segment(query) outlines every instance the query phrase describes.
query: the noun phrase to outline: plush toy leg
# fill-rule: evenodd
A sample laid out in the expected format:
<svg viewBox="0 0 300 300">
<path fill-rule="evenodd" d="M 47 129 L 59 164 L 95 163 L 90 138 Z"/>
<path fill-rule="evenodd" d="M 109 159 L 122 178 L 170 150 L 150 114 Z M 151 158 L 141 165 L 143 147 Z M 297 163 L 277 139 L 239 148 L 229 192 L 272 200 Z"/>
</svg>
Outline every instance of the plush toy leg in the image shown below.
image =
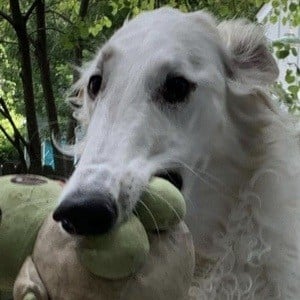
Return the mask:
<svg viewBox="0 0 300 300">
<path fill-rule="evenodd" d="M 43 283 L 42 282 L 34 264 L 31 257 L 27 257 L 19 273 L 14 285 L 13 296 L 14 294 L 14 300 L 49 300 L 48 295 Z"/>
</svg>

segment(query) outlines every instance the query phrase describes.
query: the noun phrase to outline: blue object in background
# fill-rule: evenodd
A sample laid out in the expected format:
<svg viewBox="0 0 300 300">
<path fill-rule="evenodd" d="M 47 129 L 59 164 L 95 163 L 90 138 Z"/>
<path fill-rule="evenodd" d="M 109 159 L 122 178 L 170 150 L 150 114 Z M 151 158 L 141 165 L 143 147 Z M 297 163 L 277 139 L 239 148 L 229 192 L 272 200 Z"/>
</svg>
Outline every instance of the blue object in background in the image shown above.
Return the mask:
<svg viewBox="0 0 300 300">
<path fill-rule="evenodd" d="M 54 171 L 55 167 L 54 158 L 54 153 L 52 144 L 50 140 L 44 140 L 42 144 L 42 165 L 45 166 L 50 166 Z"/>
</svg>

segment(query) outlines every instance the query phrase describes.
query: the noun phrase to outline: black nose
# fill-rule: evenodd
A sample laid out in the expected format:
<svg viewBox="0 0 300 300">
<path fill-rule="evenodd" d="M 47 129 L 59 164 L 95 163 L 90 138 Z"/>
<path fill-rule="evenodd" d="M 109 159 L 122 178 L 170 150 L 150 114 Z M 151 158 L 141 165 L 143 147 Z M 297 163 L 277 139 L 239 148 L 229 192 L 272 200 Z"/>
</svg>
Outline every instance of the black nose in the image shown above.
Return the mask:
<svg viewBox="0 0 300 300">
<path fill-rule="evenodd" d="M 80 199 L 70 196 L 62 202 L 54 212 L 53 215 L 53 219 L 58 222 L 61 222 L 63 228 L 70 234 L 87 235 L 93 235 L 106 233 L 113 227 L 116 222 L 118 213 L 115 200 L 110 195 L 104 194 L 90 197 L 86 195 Z"/>
</svg>

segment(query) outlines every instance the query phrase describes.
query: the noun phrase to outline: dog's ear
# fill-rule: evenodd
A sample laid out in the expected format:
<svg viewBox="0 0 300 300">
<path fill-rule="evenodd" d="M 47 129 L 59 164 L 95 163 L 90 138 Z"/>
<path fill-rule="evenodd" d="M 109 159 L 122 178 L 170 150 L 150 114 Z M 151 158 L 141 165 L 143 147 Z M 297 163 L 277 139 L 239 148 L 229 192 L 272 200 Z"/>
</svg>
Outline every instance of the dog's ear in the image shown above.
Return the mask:
<svg viewBox="0 0 300 300">
<path fill-rule="evenodd" d="M 277 65 L 271 53 L 268 48 L 268 44 L 264 34 L 263 28 L 257 24 L 251 23 L 245 20 L 235 20 L 231 21 L 227 21 L 221 22 L 218 26 L 220 36 L 225 44 L 226 51 L 230 54 L 227 63 L 229 74 L 235 80 L 248 85 L 264 85 L 272 83 L 275 81 L 279 73 Z"/>
</svg>

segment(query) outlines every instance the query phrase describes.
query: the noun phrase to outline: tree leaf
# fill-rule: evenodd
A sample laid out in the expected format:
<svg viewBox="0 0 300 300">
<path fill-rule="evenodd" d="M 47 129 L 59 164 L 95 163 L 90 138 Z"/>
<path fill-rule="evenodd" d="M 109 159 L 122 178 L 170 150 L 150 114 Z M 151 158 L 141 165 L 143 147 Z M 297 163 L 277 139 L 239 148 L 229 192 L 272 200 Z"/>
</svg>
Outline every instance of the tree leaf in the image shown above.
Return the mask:
<svg viewBox="0 0 300 300">
<path fill-rule="evenodd" d="M 290 84 L 291 82 L 292 84 L 295 80 L 296 79 L 295 76 L 291 75 L 292 74 L 287 74 L 285 77 L 285 81 Z"/>
<path fill-rule="evenodd" d="M 275 15 L 272 15 L 272 17 L 271 15 L 269 19 L 272 24 L 273 24 L 277 23 L 278 19 L 279 18 Z"/>
<path fill-rule="evenodd" d="M 289 51 L 287 50 L 279 50 L 278 52 L 277 50 L 275 54 L 277 58 L 282 59 L 286 58 L 289 54 Z"/>
<path fill-rule="evenodd" d="M 297 85 L 290 85 L 288 88 L 288 89 L 291 93 L 296 95 L 299 91 L 300 87 Z"/>
<path fill-rule="evenodd" d="M 279 48 L 279 49 L 284 47 L 284 43 L 283 43 L 279 41 L 275 41 L 271 44 L 274 46 L 278 48 Z"/>
<path fill-rule="evenodd" d="M 272 3 L 272 7 L 274 8 L 279 6 L 280 5 L 278 0 L 273 0 Z"/>
<path fill-rule="evenodd" d="M 298 6 L 297 4 L 293 3 L 292 2 L 289 6 L 289 10 L 292 11 L 296 11 Z"/>
<path fill-rule="evenodd" d="M 297 57 L 298 53 L 297 49 L 294 47 L 292 47 L 291 50 L 292 54 L 296 57 Z"/>
</svg>

